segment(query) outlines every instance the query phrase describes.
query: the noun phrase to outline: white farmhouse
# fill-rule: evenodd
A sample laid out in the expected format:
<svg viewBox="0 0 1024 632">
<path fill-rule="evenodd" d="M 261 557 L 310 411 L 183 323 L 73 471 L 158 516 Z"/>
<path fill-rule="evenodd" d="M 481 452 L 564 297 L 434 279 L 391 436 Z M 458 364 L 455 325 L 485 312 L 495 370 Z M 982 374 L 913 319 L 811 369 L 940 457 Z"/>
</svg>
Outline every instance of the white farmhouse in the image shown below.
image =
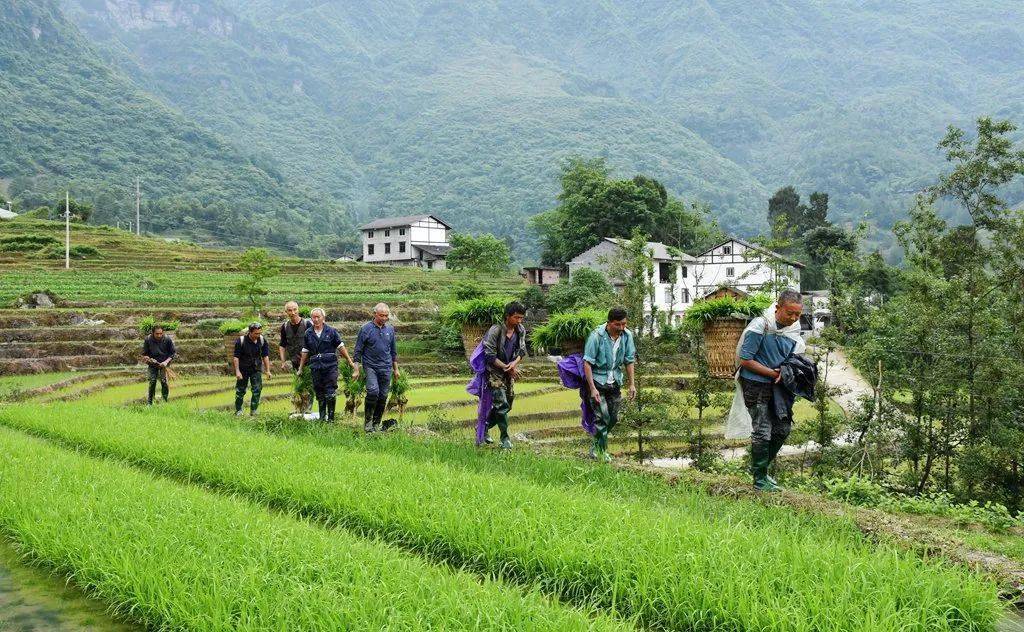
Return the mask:
<svg viewBox="0 0 1024 632">
<path fill-rule="evenodd" d="M 681 252 L 675 255 L 664 244 L 656 242 L 647 242 L 647 250 L 653 254 L 655 279 L 655 301 L 654 306 L 659 314 L 672 314 L 672 322 L 676 322 L 692 303 L 695 297 L 693 289 L 693 274 L 699 263 L 698 259 Z M 579 255 L 567 263 L 570 277 L 577 269 L 588 268 L 598 270 L 606 274 L 611 260 L 615 257 L 626 240 L 617 238 L 605 238 L 600 243 Z M 652 310 L 649 300 L 645 309 L 649 317 Z M 613 285 L 621 286 L 621 282 L 615 279 L 609 279 Z"/>
<path fill-rule="evenodd" d="M 695 257 L 684 253 L 673 254 L 664 243 L 647 242 L 647 249 L 652 255 L 654 266 L 655 299 L 653 309 L 649 300 L 645 308 L 647 318 L 653 311 L 662 315 L 671 314 L 670 322 L 677 323 L 693 302 L 715 292 L 718 288 L 727 287 L 749 294 L 780 283 L 798 290 L 800 286 L 800 271 L 804 266 L 779 254 L 737 238 L 730 238 Z M 591 268 L 607 274 L 610 261 L 615 257 L 626 240 L 615 238 L 604 238 L 600 243 L 577 256 L 566 264 L 570 275 L 580 268 Z M 621 286 L 621 282 L 611 278 L 612 285 Z"/>
<path fill-rule="evenodd" d="M 444 269 L 446 265 L 445 258 L 451 247 L 449 241 L 451 227 L 433 215 L 410 216 L 378 219 L 361 226 L 362 242 L 361 261 L 368 263 L 415 266 L 431 269 Z"/>
<path fill-rule="evenodd" d="M 735 237 L 732 237 L 698 255 L 700 269 L 694 279 L 696 292 L 700 297 L 722 287 L 732 287 L 748 293 L 752 293 L 764 287 L 778 287 L 782 285 L 800 290 L 800 272 L 805 266 L 798 262 L 792 261 L 777 253 Z"/>
</svg>

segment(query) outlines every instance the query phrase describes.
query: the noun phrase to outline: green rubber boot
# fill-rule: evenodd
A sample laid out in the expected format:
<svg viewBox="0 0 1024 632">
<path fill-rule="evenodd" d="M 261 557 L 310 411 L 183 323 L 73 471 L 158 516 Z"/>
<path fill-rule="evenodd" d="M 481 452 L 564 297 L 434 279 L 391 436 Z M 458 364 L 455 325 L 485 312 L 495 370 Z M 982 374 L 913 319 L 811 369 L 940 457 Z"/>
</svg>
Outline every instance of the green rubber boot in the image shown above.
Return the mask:
<svg viewBox="0 0 1024 632">
<path fill-rule="evenodd" d="M 756 441 L 751 444 L 751 472 L 753 479 L 753 487 L 759 491 L 772 492 L 780 489 L 768 478 L 768 469 L 769 463 L 770 447 L 768 443 Z"/>
</svg>

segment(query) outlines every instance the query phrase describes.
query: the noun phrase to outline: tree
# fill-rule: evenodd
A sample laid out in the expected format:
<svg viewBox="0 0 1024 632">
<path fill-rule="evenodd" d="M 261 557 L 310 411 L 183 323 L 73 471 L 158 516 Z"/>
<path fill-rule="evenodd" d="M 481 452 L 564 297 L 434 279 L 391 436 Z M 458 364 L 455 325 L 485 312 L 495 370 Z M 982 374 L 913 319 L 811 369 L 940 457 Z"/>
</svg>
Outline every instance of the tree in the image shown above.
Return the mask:
<svg viewBox="0 0 1024 632">
<path fill-rule="evenodd" d="M 565 164 L 562 174 L 562 190 L 557 197 L 558 207 L 533 217 L 530 224 L 538 232 L 543 249 L 542 260 L 546 265 L 561 265 L 607 237 L 627 238 L 638 228 L 653 239 L 681 248 L 697 249 L 710 244 L 721 234 L 717 226 L 708 220 L 708 207 L 695 203 L 688 206 L 670 196 L 659 181 L 641 174 L 624 180 L 611 180 L 608 168 L 603 159 L 589 160 L 574 157 Z"/>
<path fill-rule="evenodd" d="M 798 219 L 803 212 L 799 194 L 793 186 L 786 186 L 776 191 L 769 200 L 768 207 L 768 222 L 772 232 L 773 239 L 780 239 L 790 237 L 796 230 Z"/>
<path fill-rule="evenodd" d="M 678 408 L 678 403 L 670 392 L 659 389 L 640 389 L 635 399 L 623 401 L 619 416 L 621 425 L 635 433 L 637 445 L 637 460 L 642 463 L 650 454 L 653 446 L 662 435 L 673 432 L 678 428 L 678 424 L 672 414 L 673 410 Z"/>
<path fill-rule="evenodd" d="M 632 237 L 621 245 L 606 263 L 609 276 L 621 283 L 621 300 L 633 322 L 638 337 L 643 337 L 646 331 L 652 336 L 657 315 L 655 311 L 655 289 L 654 277 L 655 271 L 653 254 L 647 245 L 648 237 L 638 229 L 634 229 Z M 648 303 L 652 307 L 649 315 L 645 313 L 645 307 Z"/>
<path fill-rule="evenodd" d="M 265 286 L 265 282 L 280 273 L 280 263 L 264 248 L 251 248 L 244 253 L 237 264 L 237 269 L 246 276 L 235 285 L 236 293 L 247 301 L 252 307 L 254 314 L 258 317 L 262 309 L 262 305 L 260 299 L 268 294 L 268 290 Z"/>
<path fill-rule="evenodd" d="M 447 266 L 451 269 L 468 271 L 474 274 L 500 274 L 507 271 L 511 263 L 511 257 L 508 244 L 491 234 L 483 234 L 475 237 L 467 234 L 453 234 L 451 238 L 452 248 L 449 252 L 446 259 Z"/>
<path fill-rule="evenodd" d="M 614 298 L 614 290 L 611 284 L 601 272 L 588 268 L 581 268 L 573 273 L 569 278 L 561 280 L 549 290 L 546 301 L 549 309 L 552 313 L 561 313 L 574 311 L 588 307 L 597 308 L 606 307 Z"/>
<path fill-rule="evenodd" d="M 63 220 L 66 208 L 69 208 L 71 221 L 79 223 L 87 223 L 94 210 L 92 205 L 84 202 L 77 201 L 73 198 L 62 198 L 57 201 L 52 208 L 51 217 Z"/>
</svg>

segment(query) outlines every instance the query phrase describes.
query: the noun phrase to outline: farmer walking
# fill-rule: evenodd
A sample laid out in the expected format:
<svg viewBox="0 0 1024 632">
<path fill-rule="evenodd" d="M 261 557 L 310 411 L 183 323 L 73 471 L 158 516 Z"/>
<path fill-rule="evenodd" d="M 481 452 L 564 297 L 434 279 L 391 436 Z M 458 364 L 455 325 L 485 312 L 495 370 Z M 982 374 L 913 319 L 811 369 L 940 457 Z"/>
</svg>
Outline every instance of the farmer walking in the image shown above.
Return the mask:
<svg viewBox="0 0 1024 632">
<path fill-rule="evenodd" d="M 519 366 L 526 355 L 526 332 L 522 323 L 526 314 L 526 307 L 518 301 L 512 301 L 505 306 L 503 316 L 504 322 L 492 326 L 485 335 L 481 343 L 484 361 L 486 384 L 491 401 L 482 434 L 478 430 L 478 446 L 481 438 L 484 443 L 492 443 L 488 435 L 490 428 L 498 426 L 500 434 L 500 448 L 505 449 L 512 449 L 508 431 L 508 418 L 515 397 L 514 384 L 521 376 Z"/>
<path fill-rule="evenodd" d="M 777 388 L 783 381 L 783 367 L 794 354 L 801 353 L 805 345 L 799 334 L 799 321 L 802 311 L 802 298 L 798 291 L 788 289 L 781 292 L 775 305 L 767 309 L 763 315 L 752 320 L 744 331 L 737 349 L 737 356 L 739 367 L 738 381 L 745 407 L 750 419 L 751 455 L 751 470 L 754 488 L 761 491 L 778 491 L 777 481 L 768 474 L 771 465 L 784 444 L 792 428 L 792 399 L 788 399 L 788 408 L 784 399 L 788 396 Z M 816 370 L 812 366 L 808 379 L 816 379 Z M 776 405 L 781 402 L 783 406 L 781 416 Z M 797 367 L 797 374 L 803 374 L 802 367 Z M 789 371 L 792 379 L 792 366 Z"/>
<path fill-rule="evenodd" d="M 389 307 L 384 303 L 378 303 L 374 308 L 374 318 L 362 326 L 358 333 L 354 350 L 354 362 L 362 364 L 365 373 L 366 393 L 364 408 L 364 432 L 369 433 L 382 431 L 382 418 L 385 410 L 392 379 L 399 377 L 399 371 L 395 328 L 388 323 L 390 315 Z"/>
<path fill-rule="evenodd" d="M 321 308 L 316 308 L 311 311 L 312 326 L 306 329 L 297 375 L 301 375 L 303 369 L 308 363 L 311 373 L 313 388 L 317 401 L 320 421 L 334 421 L 338 381 L 338 354 L 341 354 L 353 369 L 353 380 L 358 376 L 358 369 L 351 359 L 337 330 L 325 323 L 325 311 Z"/>
<path fill-rule="evenodd" d="M 247 327 L 247 333 L 239 337 L 234 346 L 233 359 L 236 380 L 235 395 L 235 416 L 241 416 L 246 389 L 251 387 L 250 410 L 250 416 L 256 416 L 261 396 L 264 373 L 267 379 L 271 378 L 271 372 L 269 354 L 269 345 L 262 333 L 262 323 L 254 322 Z"/>
<path fill-rule="evenodd" d="M 286 320 L 280 325 L 280 338 L 278 347 L 282 370 L 290 370 L 296 373 L 301 381 L 305 384 L 305 375 L 299 369 L 306 330 L 311 326 L 310 321 L 302 317 L 299 312 L 299 305 L 294 301 L 290 301 L 284 305 Z M 300 397 L 295 403 L 296 408 L 295 412 L 299 414 L 308 413 L 311 406 L 312 390 L 307 390 L 299 393 Z M 303 402 L 308 401 L 308 405 Z"/>
<path fill-rule="evenodd" d="M 156 389 L 156 384 L 159 379 L 161 387 L 161 394 L 164 402 L 168 402 L 169 388 L 167 371 L 170 364 L 176 355 L 176 351 L 173 341 L 165 335 L 164 328 L 160 325 L 155 325 L 152 329 L 151 334 L 145 338 L 142 348 L 141 359 L 147 365 L 148 373 L 148 392 L 147 405 L 153 405 Z"/>
<path fill-rule="evenodd" d="M 619 306 L 608 311 L 607 322 L 590 333 L 584 348 L 584 372 L 594 415 L 594 441 L 590 456 L 610 463 L 611 458 L 607 450 L 608 434 L 617 423 L 621 400 L 621 389 L 623 382 L 623 368 L 628 379 L 628 396 L 630 400 L 636 398 L 635 373 L 636 350 L 633 334 L 627 328 L 627 311 Z"/>
</svg>

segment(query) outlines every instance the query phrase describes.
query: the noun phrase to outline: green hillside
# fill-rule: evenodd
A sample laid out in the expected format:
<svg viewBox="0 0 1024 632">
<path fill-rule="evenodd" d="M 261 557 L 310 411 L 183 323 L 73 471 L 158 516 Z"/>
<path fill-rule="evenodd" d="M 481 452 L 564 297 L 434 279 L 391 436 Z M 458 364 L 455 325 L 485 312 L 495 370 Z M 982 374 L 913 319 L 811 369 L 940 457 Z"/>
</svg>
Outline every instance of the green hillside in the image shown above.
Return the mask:
<svg viewBox="0 0 1024 632">
<path fill-rule="evenodd" d="M 194 234 L 209 234 L 222 242 L 266 242 L 292 249 L 309 242 L 308 227 L 314 218 L 328 218 L 327 226 L 342 232 L 349 222 L 341 206 L 304 192 L 269 164 L 244 151 L 225 137 L 208 130 L 137 87 L 130 78 L 104 64 L 75 26 L 66 20 L 55 3 L 47 0 L 16 0 L 0 6 L 0 90 L 4 95 L 4 115 L 0 121 L 0 180 L 8 181 L 8 193 L 26 207 L 55 202 L 55 193 L 69 186 L 74 196 L 91 201 L 97 205 L 96 222 L 134 219 L 134 179 L 142 176 L 146 198 L 145 229 L 160 232 L 182 230 Z"/>
<path fill-rule="evenodd" d="M 767 197 L 783 184 L 830 193 L 832 214 L 840 222 L 871 218 L 884 229 L 903 215 L 911 195 L 932 180 L 943 159 L 934 146 L 949 123 L 967 127 L 978 115 L 1024 117 L 1024 6 L 1009 0 L 851 4 L 802 1 L 754 4 L 722 0 L 693 3 L 555 0 L 508 3 L 411 0 L 385 3 L 213 0 L 204 3 L 163 0 L 60 0 L 66 21 L 48 4 L 47 19 L 59 26 L 69 49 L 86 48 L 90 65 L 101 57 L 109 75 L 163 108 L 182 141 L 230 143 L 214 152 L 188 152 L 193 162 L 214 164 L 178 177 L 163 164 L 142 167 L 156 198 L 186 191 L 202 204 L 159 206 L 162 215 L 198 218 L 153 225 L 216 239 L 220 233 L 305 243 L 308 252 L 338 252 L 353 235 L 338 219 L 328 241 L 293 236 L 308 216 L 334 216 L 340 204 L 360 218 L 434 211 L 460 230 L 492 231 L 510 240 L 524 260 L 536 253 L 535 236 L 522 228 L 523 220 L 553 205 L 559 162 L 570 155 L 604 156 L 621 177 L 643 172 L 685 199 L 705 200 L 725 229 L 747 235 L 763 230 Z M 37 150 L 0 133 L 0 149 L 12 146 L 0 175 L 5 180 L 29 169 L 59 176 L 61 164 L 39 163 L 56 147 L 49 126 L 24 126 L 18 133 L 41 137 Z M 124 188 L 123 168 L 71 155 L 70 175 L 100 186 Z M 246 229 L 246 216 L 206 207 L 217 200 L 233 210 L 256 196 L 275 228 Z M 28 72 L 50 86 L 63 71 L 48 64 Z M 98 134 L 88 116 L 65 126 L 81 137 Z M 122 200 L 110 193 L 96 219 L 108 220 Z M 37 4 L 19 0 L 8 17 Z M 1019 187 L 1007 195 L 1016 203 L 1024 198 Z M 21 38 L 32 27 L 21 14 Z"/>
</svg>

